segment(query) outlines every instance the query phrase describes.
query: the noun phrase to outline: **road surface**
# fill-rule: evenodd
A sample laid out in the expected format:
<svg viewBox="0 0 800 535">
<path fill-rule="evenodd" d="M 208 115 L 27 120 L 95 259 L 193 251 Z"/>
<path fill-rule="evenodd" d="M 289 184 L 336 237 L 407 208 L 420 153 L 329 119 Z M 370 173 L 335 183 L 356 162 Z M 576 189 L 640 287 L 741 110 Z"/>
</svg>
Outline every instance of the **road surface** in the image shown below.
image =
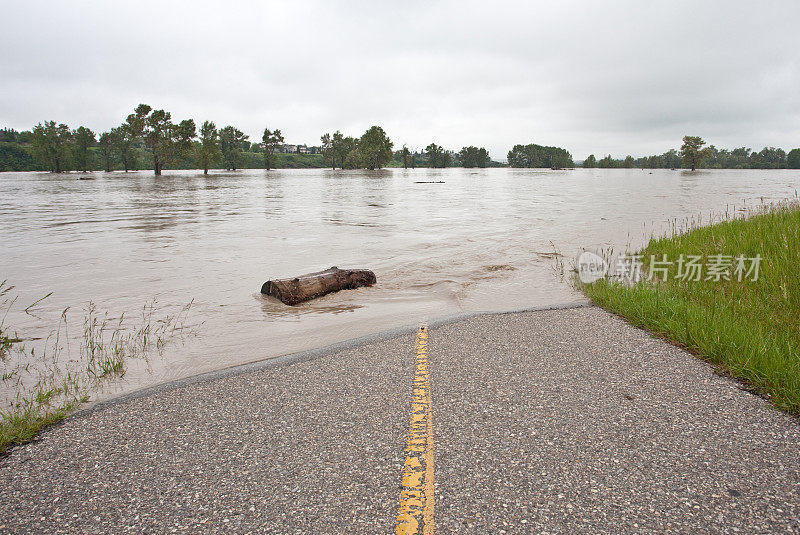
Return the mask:
<svg viewBox="0 0 800 535">
<path fill-rule="evenodd" d="M 391 333 L 314 352 L 268 361 L 158 388 L 83 412 L 44 432 L 38 441 L 14 449 L 0 461 L 0 533 L 168 533 L 172 532 L 301 533 L 773 533 L 800 532 L 800 423 L 716 373 L 709 365 L 593 306 L 469 317 Z"/>
</svg>

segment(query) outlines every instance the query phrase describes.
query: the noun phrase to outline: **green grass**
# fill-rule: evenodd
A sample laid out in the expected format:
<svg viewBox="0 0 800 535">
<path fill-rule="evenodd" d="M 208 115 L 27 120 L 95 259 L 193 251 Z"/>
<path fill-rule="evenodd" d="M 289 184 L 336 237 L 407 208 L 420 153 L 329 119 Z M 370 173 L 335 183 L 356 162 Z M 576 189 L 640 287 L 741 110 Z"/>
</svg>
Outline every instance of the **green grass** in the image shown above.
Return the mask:
<svg viewBox="0 0 800 535">
<path fill-rule="evenodd" d="M 765 207 L 748 217 L 730 217 L 710 226 L 693 226 L 683 232 L 674 231 L 668 236 L 652 240 L 640 253 L 647 272 L 653 255 L 658 259 L 667 254 L 667 260 L 677 260 L 680 255 L 702 255 L 704 262 L 712 254 L 762 256 L 758 280 L 715 280 L 685 281 L 675 278 L 677 266 L 670 267 L 666 282 L 659 276 L 633 284 L 627 284 L 606 279 L 578 287 L 596 304 L 687 349 L 719 366 L 729 374 L 745 382 L 751 389 L 769 397 L 776 406 L 792 414 L 800 415 L 800 207 L 795 203 Z"/>
<path fill-rule="evenodd" d="M 26 346 L 24 341 L 0 331 L 0 367 L 2 374 L 0 381 L 0 455 L 15 444 L 21 444 L 32 439 L 45 427 L 63 419 L 90 397 L 104 382 L 122 377 L 130 359 L 148 359 L 150 354 L 162 351 L 171 340 L 186 334 L 196 334 L 194 328 L 185 324 L 192 302 L 171 315 L 155 318 L 156 307 L 154 301 L 143 307 L 140 322 L 132 326 L 125 324 L 124 315 L 113 321 L 107 312 L 99 313 L 91 302 L 85 310 L 83 334 L 79 338 L 77 354 L 70 355 L 67 337 L 67 310 L 62 315 L 58 328 L 38 350 Z M 12 288 L 3 281 L 0 285 L 0 310 L 4 309 L 0 326 L 4 325 L 5 315 L 16 300 L 8 297 Z M 24 311 L 29 311 L 39 300 Z"/>
<path fill-rule="evenodd" d="M 4 453 L 11 445 L 27 443 L 46 427 L 62 420 L 78 405 L 89 399 L 86 397 L 82 399 L 66 402 L 55 407 L 33 403 L 23 409 L 7 413 L 2 413 L 2 423 L 0 427 L 0 453 Z"/>
</svg>

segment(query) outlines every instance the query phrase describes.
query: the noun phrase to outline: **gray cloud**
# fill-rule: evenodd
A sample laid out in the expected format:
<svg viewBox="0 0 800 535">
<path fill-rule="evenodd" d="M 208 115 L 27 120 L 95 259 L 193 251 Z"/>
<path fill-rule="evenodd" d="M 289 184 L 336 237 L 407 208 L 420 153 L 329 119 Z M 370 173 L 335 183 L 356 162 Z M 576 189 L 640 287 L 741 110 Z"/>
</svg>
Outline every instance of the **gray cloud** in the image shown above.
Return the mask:
<svg viewBox="0 0 800 535">
<path fill-rule="evenodd" d="M 7 47 L 0 58 L 0 124 L 22 129 L 49 118 L 102 131 L 121 121 L 139 101 L 170 110 L 175 118 L 213 119 L 218 125 L 235 124 L 255 138 L 266 125 L 282 128 L 289 141 L 316 143 L 321 133 L 338 128 L 355 136 L 372 124 L 382 124 L 396 143 L 420 148 L 433 141 L 455 149 L 467 144 L 485 145 L 493 156 L 502 158 L 513 143 L 561 144 L 581 159 L 590 152 L 643 155 L 676 147 L 684 133 L 700 135 L 718 146 L 800 146 L 800 33 L 795 30 L 800 4 L 791 0 L 755 4 L 748 2 L 421 2 L 146 2 L 32 2 L 7 4 L 0 26 Z"/>
</svg>

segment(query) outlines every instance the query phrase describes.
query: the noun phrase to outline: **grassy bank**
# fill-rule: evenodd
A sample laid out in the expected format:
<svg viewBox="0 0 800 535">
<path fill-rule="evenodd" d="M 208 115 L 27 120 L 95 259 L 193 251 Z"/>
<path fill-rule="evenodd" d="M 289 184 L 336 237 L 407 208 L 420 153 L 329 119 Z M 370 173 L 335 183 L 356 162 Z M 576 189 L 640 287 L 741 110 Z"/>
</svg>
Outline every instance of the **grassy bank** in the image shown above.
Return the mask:
<svg viewBox="0 0 800 535">
<path fill-rule="evenodd" d="M 632 285 L 605 279 L 580 287 L 589 298 L 600 306 L 625 318 L 635 325 L 645 328 L 684 347 L 719 366 L 731 375 L 744 381 L 754 390 L 768 396 L 776 406 L 800 416 L 800 207 L 795 203 L 766 207 L 746 217 L 730 217 L 710 226 L 693 226 L 659 239 L 653 239 L 641 253 L 645 272 L 654 275 Z M 727 272 L 730 279 L 708 280 L 708 272 L 704 271 L 700 281 L 677 279 L 679 265 L 652 265 L 652 257 L 676 261 L 682 255 L 702 255 L 702 264 L 708 265 L 709 257 L 718 254 L 751 258 L 761 255 L 758 278 L 752 281 L 752 273 L 740 281 L 735 271 L 736 260 Z"/>
<path fill-rule="evenodd" d="M 5 323 L 6 314 L 17 300 L 9 297 L 13 287 L 2 281 L 0 285 L 0 369 L 2 376 L 0 383 L 0 455 L 11 446 L 29 441 L 44 428 L 65 418 L 105 384 L 125 375 L 127 367 L 132 359 L 148 359 L 177 338 L 195 333 L 192 327 L 185 324 L 192 303 L 173 314 L 155 317 L 155 301 L 143 307 L 140 318 L 129 323 L 123 315 L 113 319 L 106 313 L 99 313 L 91 302 L 84 310 L 83 329 L 80 336 L 72 338 L 72 348 L 67 333 L 67 310 L 63 312 L 59 323 L 53 333 L 38 346 L 32 347 Z"/>
</svg>

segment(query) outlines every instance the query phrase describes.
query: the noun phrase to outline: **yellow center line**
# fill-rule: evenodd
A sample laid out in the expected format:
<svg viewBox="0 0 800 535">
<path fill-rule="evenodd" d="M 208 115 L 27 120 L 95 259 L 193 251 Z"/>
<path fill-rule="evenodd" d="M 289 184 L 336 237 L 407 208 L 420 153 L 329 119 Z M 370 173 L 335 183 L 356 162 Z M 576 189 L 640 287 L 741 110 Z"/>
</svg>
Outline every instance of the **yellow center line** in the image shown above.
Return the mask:
<svg viewBox="0 0 800 535">
<path fill-rule="evenodd" d="M 434 486 L 433 433 L 429 363 L 427 349 L 427 327 L 424 323 L 417 332 L 415 344 L 416 355 L 411 417 L 406 449 L 406 456 L 403 473 L 396 528 L 396 535 L 411 535 L 415 534 L 432 535 L 434 527 L 433 515 L 434 511 Z"/>
</svg>

